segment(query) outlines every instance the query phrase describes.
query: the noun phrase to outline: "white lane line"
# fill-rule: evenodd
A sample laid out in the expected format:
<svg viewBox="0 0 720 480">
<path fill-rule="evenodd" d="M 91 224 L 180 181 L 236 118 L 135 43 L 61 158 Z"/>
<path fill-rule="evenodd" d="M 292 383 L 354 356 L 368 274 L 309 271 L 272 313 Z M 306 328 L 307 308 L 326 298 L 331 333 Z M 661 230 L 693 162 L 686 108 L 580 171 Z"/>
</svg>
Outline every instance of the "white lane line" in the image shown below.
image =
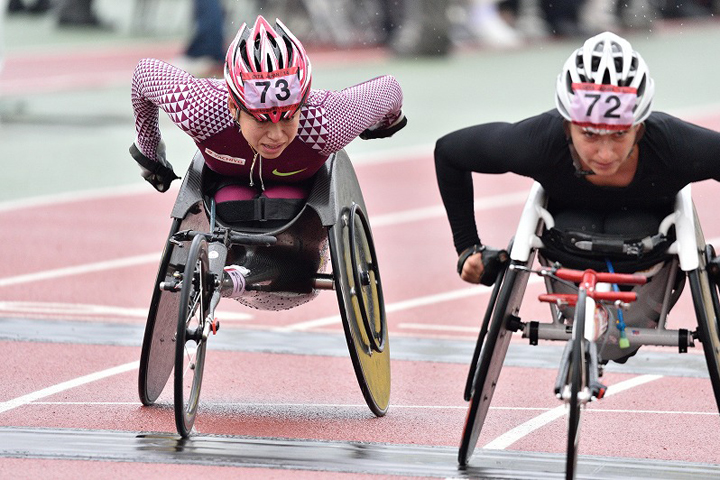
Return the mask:
<svg viewBox="0 0 720 480">
<path fill-rule="evenodd" d="M 475 287 L 466 288 L 420 297 L 388 304 L 385 307 L 387 313 L 391 313 L 460 299 L 490 292 L 492 287 L 482 286 L 473 286 Z M 300 331 L 323 327 L 335 324 L 340 322 L 342 318 L 338 315 L 334 315 L 317 319 L 296 323 L 281 327 L 278 327 L 272 330 L 284 332 L 291 331 Z M 538 283 L 542 281 L 542 278 L 534 276 L 529 279 L 528 284 Z M 460 328 L 466 327 L 451 326 L 447 329 Z M 473 331 L 477 331 L 476 327 Z"/>
<path fill-rule="evenodd" d="M 447 214 L 443 205 L 436 205 L 434 206 L 426 207 L 387 214 L 372 216 L 369 220 L 372 227 L 377 227 L 404 224 L 434 218 L 442 218 Z M 521 191 L 512 193 L 491 196 L 475 199 L 474 204 L 474 210 L 478 211 L 524 204 L 528 195 L 528 191 Z"/>
<path fill-rule="evenodd" d="M 290 403 L 249 403 L 227 402 L 205 402 L 205 406 L 255 407 L 310 408 L 350 408 L 367 409 L 367 404 L 312 404 Z M 660 410 L 636 410 L 591 408 L 584 411 L 584 413 L 623 414 L 665 415 L 717 416 L 717 412 L 688 411 Z M 129 402 L 115 401 L 93 402 L 57 401 L 34 401 L 28 406 L 130 406 L 134 407 L 141 406 L 142 402 L 134 401 Z M 467 410 L 467 406 L 463 405 L 401 405 L 391 404 L 390 409 L 423 410 Z M 546 412 L 551 409 L 539 407 L 490 407 L 490 410 L 507 411 L 537 411 Z"/>
<path fill-rule="evenodd" d="M 98 317 L 131 318 L 146 318 L 148 314 L 148 308 L 129 308 L 101 305 L 70 303 L 48 302 L 0 301 L 0 312 L 6 315 L 39 316 L 68 319 L 69 317 L 76 318 Z M 226 311 L 222 313 L 222 320 L 244 321 L 254 318 L 250 314 L 239 312 L 230 312 Z"/>
<path fill-rule="evenodd" d="M 139 368 L 139 360 L 121 365 L 63 382 L 47 388 L 0 403 L 0 414 L 49 396 L 80 386 L 112 376 L 134 370 Z"/>
<path fill-rule="evenodd" d="M 162 257 L 159 253 L 153 253 L 105 261 L 68 267 L 22 275 L 12 277 L 0 278 L 0 287 L 16 285 L 77 275 L 107 270 L 129 267 L 153 262 L 158 263 Z"/>
<path fill-rule="evenodd" d="M 503 434 L 486 444 L 483 448 L 495 450 L 503 450 L 538 429 L 548 424 L 565 415 L 567 411 L 567 405 L 561 405 L 561 406 L 548 411 L 514 428 Z M 642 375 L 624 381 L 614 385 L 609 386 L 605 394 L 606 397 L 634 388 L 659 379 L 664 377 L 660 375 Z"/>
</svg>

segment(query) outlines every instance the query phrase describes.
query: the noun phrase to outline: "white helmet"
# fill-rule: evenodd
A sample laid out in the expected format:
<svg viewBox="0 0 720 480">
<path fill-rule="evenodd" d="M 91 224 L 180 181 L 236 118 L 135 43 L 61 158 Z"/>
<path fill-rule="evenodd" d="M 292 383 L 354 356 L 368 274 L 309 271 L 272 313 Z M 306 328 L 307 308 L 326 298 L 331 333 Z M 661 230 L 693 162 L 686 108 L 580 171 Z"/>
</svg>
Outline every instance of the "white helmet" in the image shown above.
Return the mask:
<svg viewBox="0 0 720 480">
<path fill-rule="evenodd" d="M 558 110 L 566 120 L 578 122 L 573 116 L 573 101 L 576 96 L 574 84 L 591 84 L 634 89 L 637 96 L 628 113 L 633 126 L 642 123 L 651 114 L 654 91 L 654 83 L 648 72 L 647 65 L 638 52 L 634 51 L 628 41 L 611 32 L 604 32 L 589 39 L 566 60 L 562 72 L 558 77 L 556 87 L 556 105 Z"/>
</svg>

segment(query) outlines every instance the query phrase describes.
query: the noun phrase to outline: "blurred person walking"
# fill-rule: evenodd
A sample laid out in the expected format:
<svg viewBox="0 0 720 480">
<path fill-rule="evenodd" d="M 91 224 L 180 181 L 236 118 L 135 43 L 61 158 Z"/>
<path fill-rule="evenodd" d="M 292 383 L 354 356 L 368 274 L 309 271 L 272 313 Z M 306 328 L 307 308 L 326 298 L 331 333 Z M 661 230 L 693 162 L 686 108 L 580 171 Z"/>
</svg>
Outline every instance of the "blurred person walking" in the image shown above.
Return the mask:
<svg viewBox="0 0 720 480">
<path fill-rule="evenodd" d="M 193 0 L 193 35 L 185 50 L 184 55 L 176 63 L 180 67 L 197 77 L 222 77 L 226 51 L 224 31 L 225 12 L 220 0 Z"/>
<path fill-rule="evenodd" d="M 57 24 L 61 27 L 82 27 L 101 28 L 105 29 L 110 28 L 110 25 L 100 20 L 93 10 L 93 0 L 60 0 L 57 12 Z"/>
<path fill-rule="evenodd" d="M 36 14 L 40 14 L 45 13 L 52 8 L 52 4 L 50 0 L 37 0 L 31 4 L 22 0 L 10 0 L 2 3 L 3 11 L 7 11 L 9 13 L 19 13 L 24 12 Z"/>
</svg>

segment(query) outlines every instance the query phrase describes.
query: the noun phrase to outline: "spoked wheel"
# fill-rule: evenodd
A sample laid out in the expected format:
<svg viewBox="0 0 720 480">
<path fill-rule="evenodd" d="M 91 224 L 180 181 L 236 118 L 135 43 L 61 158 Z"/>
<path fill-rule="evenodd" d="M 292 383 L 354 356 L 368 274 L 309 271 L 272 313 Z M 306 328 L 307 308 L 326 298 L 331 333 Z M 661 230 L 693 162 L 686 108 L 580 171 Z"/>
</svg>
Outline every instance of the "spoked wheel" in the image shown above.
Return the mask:
<svg viewBox="0 0 720 480">
<path fill-rule="evenodd" d="M 172 371 L 174 354 L 174 344 L 173 340 L 177 325 L 177 315 L 179 303 L 179 293 L 171 290 L 164 290 L 161 284 L 175 281 L 178 266 L 177 261 L 185 252 L 169 241 L 172 236 L 179 230 L 181 220 L 174 218 L 170 231 L 161 259 L 146 324 L 140 359 L 138 383 L 139 398 L 145 407 L 154 404 L 161 393 Z M 184 265 L 184 258 L 181 265 Z"/>
<path fill-rule="evenodd" d="M 458 455 L 459 465 L 466 465 L 473 453 L 488 411 L 490 404 L 510 342 L 514 328 L 513 321 L 519 321 L 518 314 L 528 280 L 529 272 L 515 269 L 509 269 L 502 280 L 497 302 L 493 311 L 487 336 L 482 346 L 479 362 L 475 372 L 470 405 L 467 413 Z M 527 264 L 532 264 L 533 256 Z"/>
<path fill-rule="evenodd" d="M 355 373 L 367 404 L 375 415 L 382 416 L 386 413 L 389 404 L 390 386 L 390 364 L 388 336 L 383 296 L 378 264 L 371 232 L 367 219 L 359 205 L 355 204 L 350 208 L 345 210 L 340 219 L 329 231 L 329 239 L 335 284 L 346 338 Z"/>
<path fill-rule="evenodd" d="M 587 293 L 585 289 L 581 288 L 578 293 L 572 332 L 572 350 L 570 360 L 569 378 L 570 388 L 566 466 L 566 480 L 574 479 L 577 466 L 577 457 L 579 441 L 581 408 L 583 403 L 581 397 L 585 390 L 587 383 L 586 342 L 584 335 L 587 305 Z"/>
<path fill-rule="evenodd" d="M 712 247 L 706 246 L 703 234 L 696 213 L 695 215 L 696 236 L 698 247 L 705 253 L 700 256 L 699 268 L 688 272 L 689 282 L 698 325 L 698 336 L 703 348 L 709 375 L 712 385 L 717 407 L 720 412 L 720 306 L 718 306 L 718 284 L 712 280 L 707 270 L 707 263 L 713 253 Z"/>
<path fill-rule="evenodd" d="M 207 317 L 213 284 L 213 280 L 209 270 L 207 241 L 202 235 L 198 235 L 192 241 L 182 279 L 175 348 L 174 391 L 174 402 L 176 426 L 179 434 L 184 437 L 188 436 L 195 422 L 203 374 L 207 337 L 210 328 Z"/>
</svg>

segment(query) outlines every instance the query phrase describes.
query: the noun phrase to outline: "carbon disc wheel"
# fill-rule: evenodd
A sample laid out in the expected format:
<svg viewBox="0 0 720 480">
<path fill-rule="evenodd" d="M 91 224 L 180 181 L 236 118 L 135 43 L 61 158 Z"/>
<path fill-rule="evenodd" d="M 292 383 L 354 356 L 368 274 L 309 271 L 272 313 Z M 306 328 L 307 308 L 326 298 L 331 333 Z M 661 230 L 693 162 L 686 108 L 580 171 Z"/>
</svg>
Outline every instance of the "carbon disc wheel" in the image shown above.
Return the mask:
<svg viewBox="0 0 720 480">
<path fill-rule="evenodd" d="M 346 338 L 355 373 L 367 405 L 376 416 L 383 416 L 388 409 L 390 392 L 390 354 L 382 287 L 371 231 L 362 209 L 356 204 L 344 210 L 338 222 L 329 229 L 329 238 L 334 279 Z"/>
</svg>

